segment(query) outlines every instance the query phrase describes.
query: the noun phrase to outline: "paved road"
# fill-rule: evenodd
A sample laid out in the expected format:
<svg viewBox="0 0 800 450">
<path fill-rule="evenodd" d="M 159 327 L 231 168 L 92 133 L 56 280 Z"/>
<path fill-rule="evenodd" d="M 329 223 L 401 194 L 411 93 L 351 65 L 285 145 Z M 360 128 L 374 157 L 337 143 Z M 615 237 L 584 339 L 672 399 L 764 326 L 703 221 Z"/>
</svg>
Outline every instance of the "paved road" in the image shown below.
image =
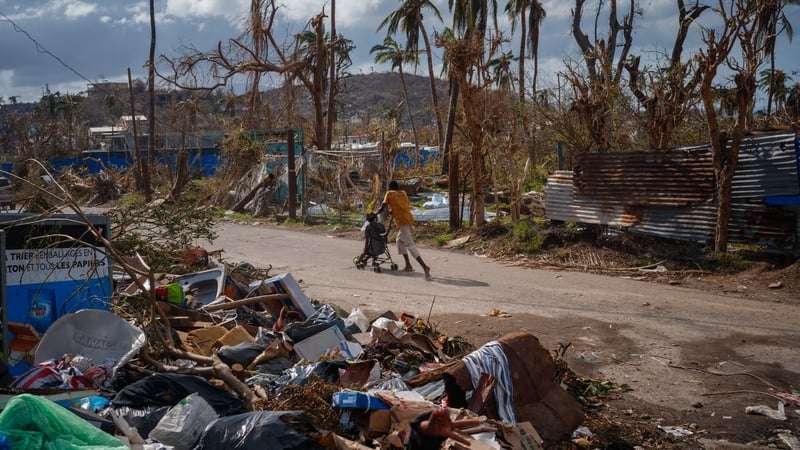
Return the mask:
<svg viewBox="0 0 800 450">
<path fill-rule="evenodd" d="M 483 314 L 493 307 L 512 313 L 528 313 L 554 318 L 570 316 L 628 325 L 645 334 L 657 334 L 670 341 L 719 337 L 734 333 L 783 336 L 797 334 L 800 321 L 800 307 L 794 305 L 759 302 L 739 298 L 715 295 L 679 287 L 583 273 L 545 271 L 506 266 L 490 259 L 441 250 L 423 249 L 423 256 L 432 268 L 433 280 L 426 282 L 421 272 L 408 273 L 392 272 L 385 267 L 381 273 L 356 269 L 351 261 L 364 244 L 360 241 L 266 227 L 226 223 L 211 248 L 224 249 L 224 258 L 230 262 L 247 261 L 259 266 L 273 265 L 273 273 L 289 272 L 302 281 L 307 296 L 348 309 L 357 306 L 371 310 L 401 309 L 427 313 L 434 296 L 436 311 Z M 396 262 L 403 266 L 393 245 L 389 248 Z M 800 359 L 794 363 L 800 373 Z"/>
</svg>

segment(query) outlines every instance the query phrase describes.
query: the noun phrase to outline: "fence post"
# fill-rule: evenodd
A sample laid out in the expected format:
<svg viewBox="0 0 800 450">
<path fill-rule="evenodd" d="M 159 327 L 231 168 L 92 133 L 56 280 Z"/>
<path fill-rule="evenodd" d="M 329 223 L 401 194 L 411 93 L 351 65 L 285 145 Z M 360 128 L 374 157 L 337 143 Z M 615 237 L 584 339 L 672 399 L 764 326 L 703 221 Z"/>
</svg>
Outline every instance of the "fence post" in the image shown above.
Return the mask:
<svg viewBox="0 0 800 450">
<path fill-rule="evenodd" d="M 297 179 L 295 165 L 295 129 L 287 129 L 287 144 L 288 182 L 288 211 L 290 219 L 296 219 Z"/>
</svg>

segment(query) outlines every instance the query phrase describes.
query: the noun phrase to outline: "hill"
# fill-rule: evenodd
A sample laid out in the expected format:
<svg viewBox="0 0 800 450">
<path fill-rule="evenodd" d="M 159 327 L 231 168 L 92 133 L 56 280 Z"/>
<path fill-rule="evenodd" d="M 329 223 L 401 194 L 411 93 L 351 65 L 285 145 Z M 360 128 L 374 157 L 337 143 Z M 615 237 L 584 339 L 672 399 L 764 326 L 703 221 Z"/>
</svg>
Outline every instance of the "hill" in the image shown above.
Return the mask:
<svg viewBox="0 0 800 450">
<path fill-rule="evenodd" d="M 383 110 L 394 108 L 399 108 L 404 125 L 407 120 L 407 114 L 402 84 L 398 73 L 374 73 L 354 75 L 345 81 L 345 91 L 340 100 L 343 106 L 340 118 L 344 119 L 350 117 L 363 119 L 364 114 L 372 118 Z M 434 119 L 429 80 L 427 77 L 410 74 L 404 74 L 410 103 L 417 126 L 433 123 Z M 446 81 L 437 79 L 437 92 L 440 99 L 446 99 L 447 89 Z"/>
<path fill-rule="evenodd" d="M 368 124 L 372 119 L 396 113 L 400 121 L 400 128 L 411 129 L 400 75 L 396 72 L 382 73 L 375 72 L 368 74 L 354 74 L 343 80 L 343 92 L 337 96 L 338 120 L 342 123 L 350 123 L 357 127 L 361 124 Z M 424 76 L 404 73 L 411 107 L 418 130 L 425 126 L 435 126 L 429 79 Z M 313 107 L 307 91 L 303 90 L 297 101 L 298 113 L 309 118 L 313 116 Z M 447 84 L 445 80 L 437 79 L 437 91 L 440 102 L 440 108 L 446 107 L 447 95 Z M 266 99 L 272 104 L 279 104 L 283 87 L 266 92 Z"/>
</svg>

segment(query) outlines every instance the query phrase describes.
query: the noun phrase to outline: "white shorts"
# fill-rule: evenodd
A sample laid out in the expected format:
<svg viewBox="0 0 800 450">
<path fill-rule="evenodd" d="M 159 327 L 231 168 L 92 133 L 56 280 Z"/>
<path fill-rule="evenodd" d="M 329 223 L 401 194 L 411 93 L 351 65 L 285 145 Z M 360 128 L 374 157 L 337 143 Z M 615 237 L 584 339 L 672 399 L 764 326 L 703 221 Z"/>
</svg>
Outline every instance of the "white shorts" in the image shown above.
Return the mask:
<svg viewBox="0 0 800 450">
<path fill-rule="evenodd" d="M 420 254 L 411 235 L 411 225 L 404 225 L 399 228 L 396 243 L 397 243 L 398 253 L 401 255 L 405 255 L 409 253 L 415 258 L 419 258 Z"/>
</svg>

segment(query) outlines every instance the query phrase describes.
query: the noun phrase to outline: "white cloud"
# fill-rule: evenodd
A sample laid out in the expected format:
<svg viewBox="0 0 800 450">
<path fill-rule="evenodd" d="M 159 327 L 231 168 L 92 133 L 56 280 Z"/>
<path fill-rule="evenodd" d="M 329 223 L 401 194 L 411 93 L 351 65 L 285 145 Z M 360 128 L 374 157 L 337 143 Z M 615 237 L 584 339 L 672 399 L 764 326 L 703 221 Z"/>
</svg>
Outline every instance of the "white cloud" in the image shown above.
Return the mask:
<svg viewBox="0 0 800 450">
<path fill-rule="evenodd" d="M 336 27 L 359 26 L 376 27 L 385 14 L 386 7 L 380 8 L 381 4 L 387 3 L 379 0 L 339 0 L 336 4 Z M 290 21 L 297 22 L 306 22 L 319 13 L 324 9 L 326 16 L 330 17 L 331 9 L 330 1 L 322 0 L 293 0 L 283 8 Z"/>
<path fill-rule="evenodd" d="M 75 19 L 84 17 L 89 15 L 95 12 L 98 5 L 86 3 L 78 1 L 70 2 L 65 3 L 64 10 L 64 16 L 69 19 Z"/>
<path fill-rule="evenodd" d="M 5 91 L 8 87 L 13 86 L 14 70 L 0 70 L 0 91 Z"/>
<path fill-rule="evenodd" d="M 554 21 L 559 22 L 565 19 L 571 20 L 572 10 L 574 7 L 574 2 L 572 2 L 561 0 L 546 0 L 542 2 L 546 15 L 545 21 Z"/>
<path fill-rule="evenodd" d="M 16 12 L 11 16 L 12 20 L 39 19 L 44 19 L 56 17 L 73 20 L 85 17 L 94 13 L 97 9 L 97 5 L 93 3 L 89 3 L 78 0 L 52 0 L 39 5 L 29 6 L 21 10 L 17 5 L 13 6 Z"/>
<path fill-rule="evenodd" d="M 165 14 L 177 18 L 190 18 L 197 19 L 224 18 L 229 21 L 235 21 L 240 19 L 249 9 L 250 1 L 246 0 L 168 0 L 165 10 Z"/>
</svg>

